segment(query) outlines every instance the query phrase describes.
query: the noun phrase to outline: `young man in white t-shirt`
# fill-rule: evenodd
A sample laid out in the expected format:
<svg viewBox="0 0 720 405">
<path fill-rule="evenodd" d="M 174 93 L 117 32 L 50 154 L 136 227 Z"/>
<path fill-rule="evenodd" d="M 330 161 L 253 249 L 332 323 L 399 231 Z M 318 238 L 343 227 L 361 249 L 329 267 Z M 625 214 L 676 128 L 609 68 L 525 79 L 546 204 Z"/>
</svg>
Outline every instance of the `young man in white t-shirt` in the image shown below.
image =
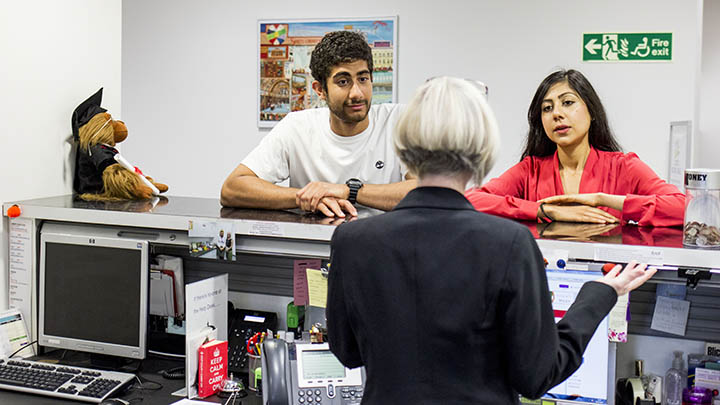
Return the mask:
<svg viewBox="0 0 720 405">
<path fill-rule="evenodd" d="M 344 217 L 345 213 L 357 215 L 354 203 L 384 210 L 391 210 L 416 184 L 394 153 L 392 135 L 401 107 L 394 104 L 370 105 L 372 97 L 372 56 L 371 49 L 361 34 L 348 31 L 337 31 L 326 34 L 312 53 L 310 68 L 314 77 L 313 88 L 329 107 L 288 113 L 226 179 L 221 192 L 221 203 L 225 206 L 252 208 L 285 209 L 298 207 L 306 211 L 319 212 L 329 217 Z M 275 185 L 289 178 L 289 187 Z"/>
</svg>

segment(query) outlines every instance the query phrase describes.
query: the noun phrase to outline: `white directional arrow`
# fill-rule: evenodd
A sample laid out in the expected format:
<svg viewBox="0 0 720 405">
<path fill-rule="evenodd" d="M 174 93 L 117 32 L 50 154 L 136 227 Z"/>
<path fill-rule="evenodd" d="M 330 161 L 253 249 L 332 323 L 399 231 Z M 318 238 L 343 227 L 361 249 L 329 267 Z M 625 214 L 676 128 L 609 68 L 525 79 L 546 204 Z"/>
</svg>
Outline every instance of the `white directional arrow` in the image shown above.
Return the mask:
<svg viewBox="0 0 720 405">
<path fill-rule="evenodd" d="M 598 50 L 602 48 L 602 44 L 596 44 L 596 40 L 597 39 L 593 38 L 585 45 L 585 49 L 591 54 L 594 55 L 596 54 L 596 50 Z"/>
</svg>

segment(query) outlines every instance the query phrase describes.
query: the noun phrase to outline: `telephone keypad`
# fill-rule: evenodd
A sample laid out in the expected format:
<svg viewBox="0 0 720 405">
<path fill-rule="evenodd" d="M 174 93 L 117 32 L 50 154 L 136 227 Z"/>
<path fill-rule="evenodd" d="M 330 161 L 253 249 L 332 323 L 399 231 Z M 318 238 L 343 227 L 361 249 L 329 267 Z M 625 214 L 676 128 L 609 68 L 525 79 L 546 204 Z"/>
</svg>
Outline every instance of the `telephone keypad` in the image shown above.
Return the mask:
<svg viewBox="0 0 720 405">
<path fill-rule="evenodd" d="M 273 330 L 277 330 L 277 314 L 270 312 L 257 311 L 248 309 L 236 309 L 228 313 L 229 317 L 228 344 L 228 371 L 246 380 L 248 373 L 248 359 L 246 345 L 247 341 L 257 332 L 261 332 L 268 329 Z M 244 320 L 248 316 L 258 317 L 265 320 L 262 322 L 253 322 Z"/>
<path fill-rule="evenodd" d="M 363 386 L 356 386 L 336 387 L 332 384 L 328 384 L 326 391 L 320 389 L 302 388 L 297 390 L 296 400 L 295 404 L 310 405 L 319 405 L 323 403 L 326 396 L 331 400 L 338 394 L 342 399 L 342 404 L 359 404 L 363 396 Z"/>
<path fill-rule="evenodd" d="M 355 400 L 361 400 L 363 396 L 362 391 L 362 386 L 356 386 L 358 387 L 352 386 L 354 387 L 343 387 L 341 390 L 341 396 L 342 398 L 350 401 Z"/>
</svg>

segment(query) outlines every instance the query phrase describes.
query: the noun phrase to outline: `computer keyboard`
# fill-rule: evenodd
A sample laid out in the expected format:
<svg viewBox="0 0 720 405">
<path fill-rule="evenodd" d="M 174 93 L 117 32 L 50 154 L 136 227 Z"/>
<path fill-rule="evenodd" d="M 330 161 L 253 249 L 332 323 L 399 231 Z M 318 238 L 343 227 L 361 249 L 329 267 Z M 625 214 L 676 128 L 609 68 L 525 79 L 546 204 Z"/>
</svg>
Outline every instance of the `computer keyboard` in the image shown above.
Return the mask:
<svg viewBox="0 0 720 405">
<path fill-rule="evenodd" d="M 0 389 L 13 390 L 33 394 L 87 402 L 101 403 L 104 399 L 114 396 L 116 391 L 130 383 L 135 378 L 134 374 L 91 369 L 80 367 L 72 367 L 25 360 L 0 360 Z"/>
</svg>

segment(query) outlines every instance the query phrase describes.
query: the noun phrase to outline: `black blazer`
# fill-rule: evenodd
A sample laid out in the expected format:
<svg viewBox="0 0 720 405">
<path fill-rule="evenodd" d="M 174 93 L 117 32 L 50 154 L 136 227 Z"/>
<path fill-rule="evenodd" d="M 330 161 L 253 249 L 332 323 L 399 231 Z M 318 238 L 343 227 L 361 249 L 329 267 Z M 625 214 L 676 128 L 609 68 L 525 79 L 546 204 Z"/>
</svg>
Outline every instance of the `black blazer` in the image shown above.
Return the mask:
<svg viewBox="0 0 720 405">
<path fill-rule="evenodd" d="M 575 302 L 560 323 L 555 323 L 541 253 L 527 228 L 509 220 L 476 212 L 462 194 L 447 188 L 425 187 L 412 190 L 392 212 L 344 224 L 337 228 L 332 238 L 327 315 L 328 336 L 331 350 L 347 367 L 365 366 L 367 374 L 363 403 L 379 404 L 428 403 L 515 404 L 519 394 L 535 399 L 571 375 L 580 365 L 585 348 L 598 325 L 616 302 L 617 296 L 612 287 L 596 282 L 586 283 Z M 600 370 L 601 377 L 606 378 L 605 370 Z"/>
</svg>

